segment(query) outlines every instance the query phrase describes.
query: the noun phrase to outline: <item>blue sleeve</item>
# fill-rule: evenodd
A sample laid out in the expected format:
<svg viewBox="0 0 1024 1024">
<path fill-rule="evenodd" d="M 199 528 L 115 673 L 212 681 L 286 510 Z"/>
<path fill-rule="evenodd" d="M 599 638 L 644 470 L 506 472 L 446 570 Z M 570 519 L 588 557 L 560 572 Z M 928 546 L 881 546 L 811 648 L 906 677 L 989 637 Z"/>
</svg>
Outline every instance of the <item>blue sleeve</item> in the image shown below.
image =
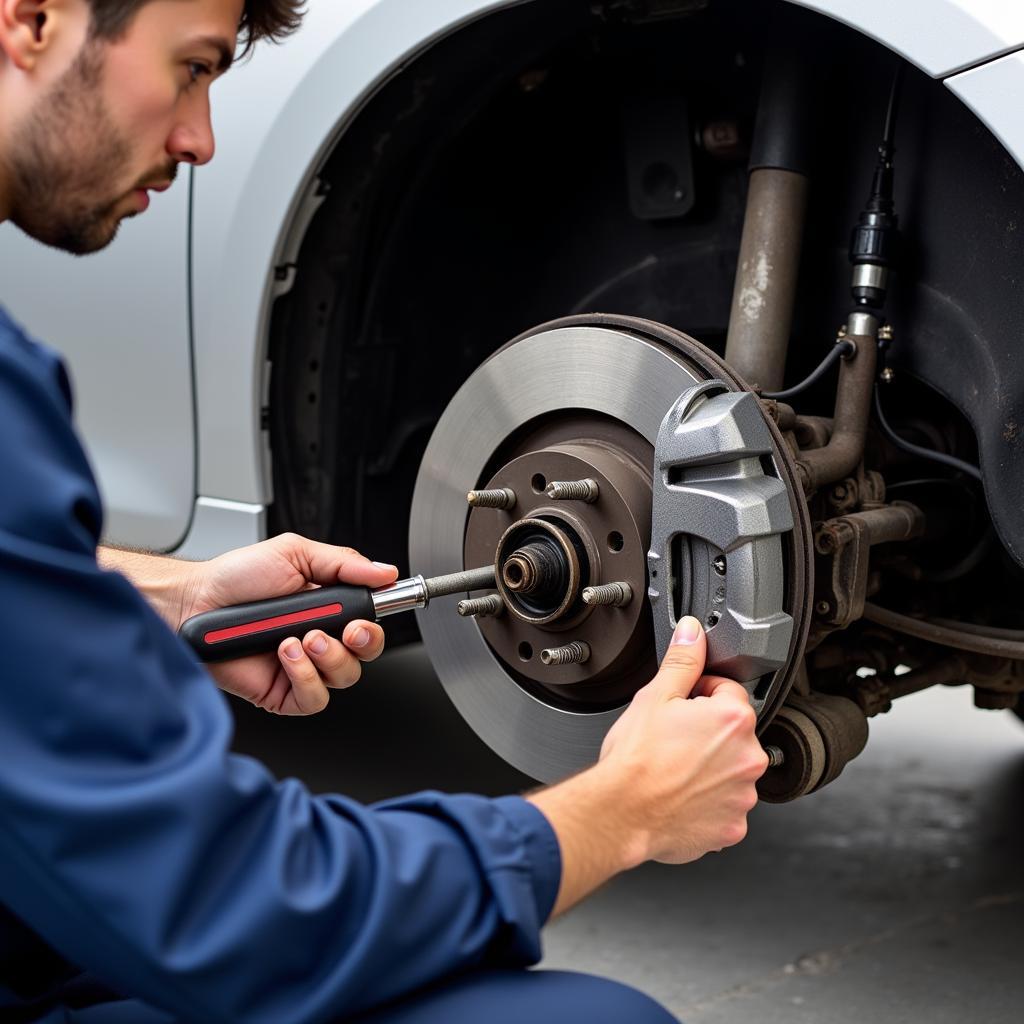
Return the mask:
<svg viewBox="0 0 1024 1024">
<path fill-rule="evenodd" d="M 263 1022 L 317 1021 L 362 1010 L 467 966 L 529 964 L 540 957 L 539 932 L 554 902 L 561 871 L 557 841 L 542 814 L 517 796 L 498 799 L 425 793 L 368 807 L 340 796 L 314 797 L 296 780 L 277 781 L 257 761 L 228 753 L 232 725 L 226 704 L 209 677 L 121 575 L 99 571 L 94 553 L 102 522 L 95 483 L 71 427 L 60 363 L 12 331 L 0 312 L 0 665 L 0 901 L 64 955 L 117 988 L 191 1020 Z"/>
</svg>

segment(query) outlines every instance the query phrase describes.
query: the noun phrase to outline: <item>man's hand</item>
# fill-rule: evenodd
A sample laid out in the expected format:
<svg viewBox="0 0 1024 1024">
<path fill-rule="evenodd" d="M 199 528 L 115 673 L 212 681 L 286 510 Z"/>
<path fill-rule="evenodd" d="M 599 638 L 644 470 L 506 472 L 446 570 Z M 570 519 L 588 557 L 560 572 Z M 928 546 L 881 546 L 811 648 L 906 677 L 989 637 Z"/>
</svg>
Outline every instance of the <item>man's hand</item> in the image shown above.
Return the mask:
<svg viewBox="0 0 1024 1024">
<path fill-rule="evenodd" d="M 528 797 L 549 819 L 560 841 L 564 873 L 554 913 L 563 911 L 618 872 L 651 860 L 682 864 L 741 841 L 746 833 L 746 817 L 757 801 L 755 784 L 769 763 L 754 733 L 756 718 L 743 687 L 732 681 L 702 674 L 706 657 L 706 638 L 696 618 L 682 619 L 658 675 L 637 695 L 606 736 L 598 764 L 563 783 Z"/>
<path fill-rule="evenodd" d="M 293 534 L 284 534 L 270 540 L 222 555 L 200 565 L 182 612 L 182 620 L 210 609 L 296 593 L 315 585 L 331 585 L 343 582 L 377 588 L 397 580 L 397 567 L 374 563 L 354 550 L 311 541 Z M 384 631 L 375 623 L 356 620 L 346 627 L 341 642 L 318 629 L 281 642 L 276 653 L 262 654 L 209 666 L 220 687 L 272 713 L 287 715 L 315 714 L 327 706 L 330 688 L 347 688 L 360 679 L 362 663 L 377 659 L 384 647 Z"/>
<path fill-rule="evenodd" d="M 354 550 L 311 541 L 293 534 L 284 534 L 270 540 L 222 555 L 206 562 L 189 562 L 109 548 L 99 550 L 100 565 L 122 572 L 136 585 L 175 631 L 186 618 L 217 608 L 296 593 L 316 585 L 331 585 L 344 582 L 376 588 L 395 582 L 398 572 L 395 566 L 372 562 Z M 347 625 L 341 642 L 317 629 L 280 643 L 278 651 L 209 666 L 220 687 L 274 713 L 286 715 L 314 714 L 328 704 L 329 689 L 349 687 L 360 678 L 362 662 L 374 661 L 384 649 L 384 633 L 378 624 L 358 620 Z"/>
</svg>

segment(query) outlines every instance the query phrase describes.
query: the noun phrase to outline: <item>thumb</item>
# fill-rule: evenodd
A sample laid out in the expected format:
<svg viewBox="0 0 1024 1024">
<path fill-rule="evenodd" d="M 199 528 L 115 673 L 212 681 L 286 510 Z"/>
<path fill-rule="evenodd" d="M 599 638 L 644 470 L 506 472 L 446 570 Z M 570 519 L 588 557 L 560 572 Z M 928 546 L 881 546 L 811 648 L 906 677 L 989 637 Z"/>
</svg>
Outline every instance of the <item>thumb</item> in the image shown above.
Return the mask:
<svg viewBox="0 0 1024 1024">
<path fill-rule="evenodd" d="M 678 623 L 660 669 L 655 679 L 656 686 L 666 696 L 689 697 L 703 674 L 706 658 L 706 637 L 700 622 L 692 616 L 684 616 Z"/>
</svg>

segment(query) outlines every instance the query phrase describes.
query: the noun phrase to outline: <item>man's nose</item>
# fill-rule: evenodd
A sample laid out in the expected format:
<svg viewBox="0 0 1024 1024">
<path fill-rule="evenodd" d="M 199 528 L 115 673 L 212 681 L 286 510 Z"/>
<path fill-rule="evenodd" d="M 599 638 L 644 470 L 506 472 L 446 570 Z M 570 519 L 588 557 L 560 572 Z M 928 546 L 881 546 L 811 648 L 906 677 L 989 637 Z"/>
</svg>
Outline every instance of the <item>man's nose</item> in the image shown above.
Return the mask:
<svg viewBox="0 0 1024 1024">
<path fill-rule="evenodd" d="M 201 110 L 192 111 L 190 116 L 179 121 L 175 126 L 168 139 L 167 146 L 168 154 L 177 161 L 194 165 L 204 165 L 212 159 L 215 149 L 215 144 L 208 103 L 204 103 Z"/>
</svg>

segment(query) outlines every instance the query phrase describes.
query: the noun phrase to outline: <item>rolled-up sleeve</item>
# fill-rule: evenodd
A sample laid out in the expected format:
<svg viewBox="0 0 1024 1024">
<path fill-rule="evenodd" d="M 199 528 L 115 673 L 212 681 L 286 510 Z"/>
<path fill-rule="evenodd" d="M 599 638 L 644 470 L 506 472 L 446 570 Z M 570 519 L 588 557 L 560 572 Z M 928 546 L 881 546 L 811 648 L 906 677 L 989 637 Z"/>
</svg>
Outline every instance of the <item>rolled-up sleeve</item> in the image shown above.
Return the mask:
<svg viewBox="0 0 1024 1024">
<path fill-rule="evenodd" d="M 0 447 L 0 638 L 3 668 L 0 713 L 0 900 L 65 957 L 116 987 L 192 1021 L 318 1021 L 365 1009 L 456 971 L 479 965 L 526 965 L 540 958 L 540 931 L 553 905 L 561 873 L 558 846 L 550 826 L 537 809 L 522 799 L 422 793 L 368 807 L 340 796 L 314 796 L 296 780 L 278 781 L 257 761 L 230 753 L 231 721 L 227 705 L 207 674 L 122 577 L 99 570 L 94 555 L 101 519 L 95 484 L 69 423 L 58 364 L 19 337 L 6 337 L 0 319 L 0 418 L 8 443 Z"/>
</svg>

